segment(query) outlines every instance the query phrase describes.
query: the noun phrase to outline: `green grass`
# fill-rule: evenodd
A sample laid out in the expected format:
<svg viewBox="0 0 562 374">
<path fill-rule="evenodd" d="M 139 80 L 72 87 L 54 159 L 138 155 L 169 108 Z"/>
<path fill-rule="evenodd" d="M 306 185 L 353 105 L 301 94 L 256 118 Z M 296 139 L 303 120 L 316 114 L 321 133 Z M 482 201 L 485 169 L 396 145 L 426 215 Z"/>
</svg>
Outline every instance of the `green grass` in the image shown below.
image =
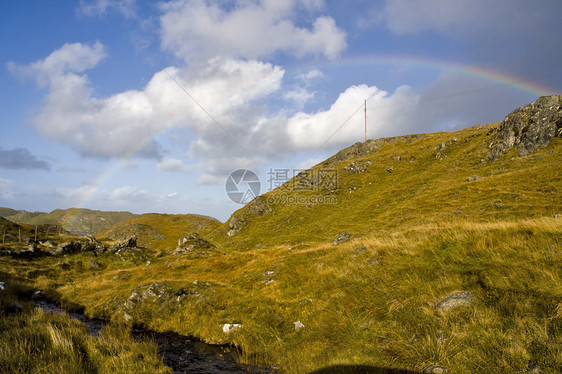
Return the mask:
<svg viewBox="0 0 562 374">
<path fill-rule="evenodd" d="M 488 223 L 461 222 L 447 225 L 427 224 L 401 231 L 385 231 L 336 246 L 329 244 L 311 244 L 305 248 L 289 249 L 285 246 L 240 252 L 236 251 L 207 259 L 186 259 L 176 256 L 155 257 L 149 266 L 132 266 L 101 272 L 81 272 L 74 266 L 35 279 L 38 285 L 56 287 L 64 300 L 78 301 L 86 307 L 86 314 L 121 321 L 123 312 L 118 312 L 134 289 L 142 293 L 155 281 L 164 285 L 165 293 L 157 299 L 149 298 L 127 311 L 136 322 L 161 331 L 171 330 L 217 343 L 233 342 L 243 350 L 242 359 L 250 363 L 278 364 L 288 372 L 307 372 L 332 365 L 357 364 L 420 370 L 429 364 L 442 365 L 457 373 L 483 372 L 496 373 L 526 371 L 530 363 L 536 363 L 544 373 L 557 373 L 562 366 L 562 221 L 552 218 L 537 218 L 525 220 Z M 472 291 L 477 299 L 470 305 L 446 313 L 435 310 L 434 304 L 455 290 Z M 33 266 L 60 269 L 58 263 L 72 261 L 72 256 L 67 259 L 45 259 Z M 243 323 L 243 329 L 229 335 L 223 333 L 220 325 L 225 323 Z M 4 262 L 15 273 L 30 265 Z M 295 332 L 293 324 L 302 321 L 306 327 Z M 355 250 L 360 247 L 367 248 L 355 255 Z M 267 279 L 275 279 L 275 283 L 265 284 Z M 264 276 L 265 271 L 274 271 L 272 275 Z"/>
<path fill-rule="evenodd" d="M 129 327 L 117 324 L 104 326 L 99 337 L 90 335 L 83 324 L 65 315 L 46 313 L 36 309 L 30 304 L 20 299 L 22 297 L 28 299 L 32 289 L 16 281 L 4 273 L 1 278 L 5 283 L 5 290 L 0 291 L 0 306 L 3 312 L 10 303 L 17 301 L 23 304 L 24 311 L 15 315 L 0 314 L 0 373 L 170 373 L 169 369 L 163 365 L 156 345 L 148 342 L 136 342 L 132 339 Z"/>
<path fill-rule="evenodd" d="M 197 231 L 221 250 L 209 258 L 170 255 L 167 251 L 149 251 L 122 259 L 110 252 L 95 257 L 90 253 L 23 261 L 0 256 L 0 270 L 12 277 L 20 276 L 35 288 L 47 289 L 63 306 L 84 308 L 86 314 L 110 320 L 120 327 L 126 313 L 137 323 L 158 331 L 173 331 L 215 343 L 232 343 L 241 348 L 241 358 L 245 363 L 278 366 L 288 373 L 305 373 L 335 365 L 367 365 L 420 371 L 428 365 L 442 365 L 454 373 L 525 373 L 536 366 L 543 373 L 562 373 L 562 219 L 553 217 L 562 211 L 562 139 L 557 138 L 548 146 L 523 158 L 513 149 L 492 162 L 486 162 L 495 124 L 453 132 L 386 139 L 377 151 L 344 159 L 332 158 L 314 167 L 338 171 L 338 189 L 296 190 L 289 185 L 239 209 L 225 225 L 202 217 L 146 215 L 118 224 L 103 234 L 113 240 L 138 227 L 147 248 L 174 250 L 178 238 Z M 476 296 L 472 304 L 447 312 L 435 310 L 436 303 L 454 291 L 470 291 Z M 259 203 L 280 194 L 295 198 L 317 196 L 337 198 L 337 204 L 309 204 Z M 371 162 L 367 170 L 357 175 L 344 170 L 352 162 Z M 332 242 L 341 231 L 351 232 L 353 240 L 333 247 Z M 238 322 L 244 326 L 232 334 L 224 334 L 221 324 Z M 240 232 L 227 236 L 233 218 L 245 221 Z M 128 301 L 134 293 L 149 295 L 136 302 Z M 103 265 L 101 269 L 87 266 L 90 258 Z M 299 320 L 306 326 L 296 332 L 293 324 Z M 357 151 L 357 147 L 344 150 L 342 154 Z M 147 294 L 156 287 L 157 295 Z"/>
<path fill-rule="evenodd" d="M 315 165 L 314 170 L 334 170 L 338 176 L 338 189 L 334 191 L 318 190 L 294 190 L 292 180 L 281 190 L 275 190 L 265 194 L 263 200 L 271 200 L 267 213 L 261 215 L 251 212 L 255 205 L 251 203 L 234 213 L 232 217 L 244 217 L 246 225 L 233 236 L 226 236 L 231 220 L 210 235 L 210 240 L 227 252 L 231 249 L 246 250 L 284 244 L 290 246 L 305 242 L 320 242 L 333 241 L 339 232 L 348 231 L 355 237 L 361 237 L 382 229 L 398 230 L 430 223 L 453 222 L 465 220 L 480 222 L 493 222 L 497 220 L 517 220 L 534 217 L 552 217 L 562 210 L 562 139 L 556 137 L 550 145 L 528 156 L 519 158 L 515 148 L 491 163 L 486 161 L 493 135 L 489 130 L 498 124 L 470 128 L 450 133 L 435 133 L 416 138 L 402 137 L 387 139 L 378 151 L 340 161 L 334 159 Z M 338 204 L 291 204 L 275 203 L 281 194 L 296 198 L 307 198 L 313 196 L 335 198 Z M 353 174 L 343 169 L 352 162 L 371 162 L 371 166 L 363 173 Z M 475 176 L 481 177 L 473 182 L 466 179 Z M 392 166 L 393 173 L 386 171 Z"/>
</svg>

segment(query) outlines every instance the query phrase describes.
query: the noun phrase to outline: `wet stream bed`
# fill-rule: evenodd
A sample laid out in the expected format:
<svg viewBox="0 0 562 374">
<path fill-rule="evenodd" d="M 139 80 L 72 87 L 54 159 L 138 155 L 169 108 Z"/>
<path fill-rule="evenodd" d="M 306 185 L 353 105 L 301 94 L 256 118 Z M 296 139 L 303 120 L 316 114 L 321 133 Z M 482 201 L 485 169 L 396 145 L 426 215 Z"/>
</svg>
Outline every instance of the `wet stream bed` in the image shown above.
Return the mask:
<svg viewBox="0 0 562 374">
<path fill-rule="evenodd" d="M 239 374 L 254 373 L 274 373 L 277 371 L 267 368 L 250 366 L 238 363 L 236 355 L 233 351 L 233 347 L 229 345 L 214 345 L 205 343 L 197 339 L 170 332 L 161 333 L 133 326 L 131 333 L 135 340 L 142 341 L 151 341 L 157 344 L 159 352 L 165 365 L 171 368 L 174 373 L 206 373 L 210 374 L 227 373 Z M 50 313 L 63 313 L 84 323 L 89 333 L 95 336 L 101 334 L 101 330 L 105 322 L 98 319 L 90 319 L 79 313 L 67 312 L 50 302 L 37 300 L 33 302 L 37 308 Z"/>
</svg>

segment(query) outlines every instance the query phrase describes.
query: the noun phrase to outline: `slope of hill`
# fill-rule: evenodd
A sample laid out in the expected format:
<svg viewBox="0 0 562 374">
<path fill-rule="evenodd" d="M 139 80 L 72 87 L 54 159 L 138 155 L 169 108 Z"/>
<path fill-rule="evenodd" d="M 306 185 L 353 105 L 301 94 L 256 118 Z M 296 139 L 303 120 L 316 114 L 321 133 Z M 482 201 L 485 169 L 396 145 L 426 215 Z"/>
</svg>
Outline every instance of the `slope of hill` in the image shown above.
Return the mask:
<svg viewBox="0 0 562 374">
<path fill-rule="evenodd" d="M 59 209 L 53 211 L 49 213 L 33 212 L 33 213 L 21 210 L 15 210 L 7 208 L 0 208 L 0 215 L 13 222 L 34 225 L 60 225 L 65 230 L 74 234 L 95 234 L 122 221 L 129 219 L 136 216 L 129 212 L 108 212 L 78 208 L 72 208 L 63 210 Z"/>
<path fill-rule="evenodd" d="M 61 302 L 83 305 L 86 314 L 129 325 L 142 325 L 158 331 L 172 331 L 217 343 L 231 343 L 239 347 L 242 362 L 264 364 L 288 373 L 376 372 L 457 373 L 562 373 L 562 189 L 562 96 L 552 96 L 516 110 L 501 123 L 475 127 L 451 133 L 426 134 L 366 141 L 347 148 L 277 189 L 255 199 L 222 224 L 211 219 L 198 229 L 185 218 L 165 215 L 140 216 L 111 228 L 106 235 L 117 238 L 146 230 L 147 246 L 175 247 L 178 237 L 197 231 L 221 248 L 208 257 L 147 251 L 140 262 L 112 253 L 83 252 L 28 261 L 0 257 L 0 273 L 23 276 L 36 287 L 60 294 Z M 350 232 L 351 240 L 332 243 L 337 233 Z M 84 266 L 94 259 L 100 266 Z"/>
<path fill-rule="evenodd" d="M 177 245 L 178 239 L 194 233 L 198 233 L 204 237 L 221 225 L 220 221 L 210 217 L 192 214 L 184 215 L 156 214 L 142 214 L 116 224 L 102 231 L 97 235 L 101 238 L 106 238 L 114 240 L 121 240 L 136 234 L 139 246 L 154 249 L 166 249 L 173 250 Z"/>
<path fill-rule="evenodd" d="M 8 208 L 0 207 L 0 217 L 3 217 L 13 222 L 20 223 L 25 223 L 35 217 L 41 216 L 47 214 L 42 212 L 30 212 L 23 210 L 16 210 Z"/>
<path fill-rule="evenodd" d="M 454 132 L 405 136 L 374 140 L 355 144 L 294 178 L 280 188 L 259 197 L 238 211 L 212 236 L 211 240 L 225 248 L 250 249 L 282 244 L 293 245 L 305 242 L 320 242 L 333 241 L 339 232 L 349 232 L 352 237 L 362 237 L 371 233 L 426 224 L 467 221 L 484 222 L 524 219 L 534 217 L 550 217 L 562 212 L 562 118 L 561 109 L 562 95 L 541 98 L 537 102 L 516 110 L 501 123 L 474 127 Z"/>
</svg>

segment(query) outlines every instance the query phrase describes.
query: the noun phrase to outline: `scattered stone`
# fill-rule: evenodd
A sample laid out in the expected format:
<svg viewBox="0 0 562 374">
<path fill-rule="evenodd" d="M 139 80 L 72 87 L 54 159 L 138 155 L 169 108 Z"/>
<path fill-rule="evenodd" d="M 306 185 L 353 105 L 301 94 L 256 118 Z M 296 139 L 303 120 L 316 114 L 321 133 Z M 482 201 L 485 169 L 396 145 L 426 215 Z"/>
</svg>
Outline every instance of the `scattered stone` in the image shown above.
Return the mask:
<svg viewBox="0 0 562 374">
<path fill-rule="evenodd" d="M 46 297 L 46 292 L 43 290 L 36 290 L 32 295 L 32 300 L 44 300 Z"/>
<path fill-rule="evenodd" d="M 465 291 L 461 291 L 457 292 L 451 294 L 441 301 L 437 303 L 435 308 L 439 310 L 448 311 L 455 309 L 462 306 L 470 304 L 476 298 L 472 292 Z"/>
<path fill-rule="evenodd" d="M 370 161 L 363 162 L 357 161 L 353 161 L 345 167 L 344 166 L 344 171 L 349 172 L 356 174 L 361 173 L 365 171 L 370 167 L 371 163 Z"/>
<path fill-rule="evenodd" d="M 469 177 L 465 180 L 468 182 L 476 181 L 477 180 L 481 178 L 480 176 L 471 176 L 473 177 Z"/>
<path fill-rule="evenodd" d="M 363 246 L 361 247 L 356 248 L 354 252 L 354 256 L 358 256 L 361 253 L 365 251 L 366 251 L 366 247 Z"/>
<path fill-rule="evenodd" d="M 137 237 L 136 235 L 132 235 L 132 236 L 109 247 L 109 251 L 115 253 L 121 252 L 123 250 L 129 249 L 133 249 L 137 248 Z"/>
<path fill-rule="evenodd" d="M 101 244 L 101 242 L 96 239 L 93 235 L 89 234 L 88 234 L 84 237 L 89 240 L 89 242 L 97 244 Z"/>
<path fill-rule="evenodd" d="M 175 250 L 173 254 L 176 255 L 182 255 L 189 254 L 196 257 L 210 257 L 215 254 L 219 253 L 218 249 L 211 243 L 196 233 L 178 239 L 178 246 Z"/>
<path fill-rule="evenodd" d="M 39 243 L 42 245 L 49 248 L 55 248 L 57 246 L 53 241 L 49 240 L 45 240 L 45 241 Z"/>
<path fill-rule="evenodd" d="M 73 254 L 78 252 L 82 250 L 82 246 L 80 242 L 69 241 L 71 242 L 67 242 L 60 244 L 55 248 L 50 250 L 49 252 L 53 255 L 60 255 Z"/>
<path fill-rule="evenodd" d="M 266 280 L 264 284 L 267 286 L 271 284 L 276 283 L 276 280 L 272 279 L 268 279 L 270 280 Z"/>
<path fill-rule="evenodd" d="M 126 312 L 124 312 L 123 317 L 124 321 L 127 322 L 131 321 L 132 320 L 132 316 Z"/>
<path fill-rule="evenodd" d="M 223 332 L 228 334 L 236 331 L 243 327 L 243 325 L 241 324 L 223 324 L 222 327 Z"/>
<path fill-rule="evenodd" d="M 5 284 L 4 282 L 0 282 L 0 291 L 6 290 L 5 289 Z"/>
<path fill-rule="evenodd" d="M 133 308 L 136 304 L 142 300 L 142 298 L 139 292 L 135 290 L 134 290 L 125 302 L 124 305 L 124 307 L 128 309 Z"/>
<path fill-rule="evenodd" d="M 157 282 L 153 282 L 144 292 L 143 290 L 142 297 L 144 299 L 152 298 L 154 303 L 157 298 L 161 297 L 164 293 L 165 292 L 163 284 Z"/>
<path fill-rule="evenodd" d="M 301 321 L 297 321 L 293 323 L 294 327 L 295 332 L 296 331 L 299 331 L 301 329 L 305 327 L 305 326 Z"/>
<path fill-rule="evenodd" d="M 270 270 L 266 271 L 263 274 L 264 277 L 268 277 L 276 273 L 274 272 L 276 271 Z"/>
<path fill-rule="evenodd" d="M 88 265 L 92 268 L 100 268 L 102 265 L 97 262 L 93 260 L 89 260 L 88 263 Z"/>
<path fill-rule="evenodd" d="M 343 233 L 339 233 L 333 243 L 334 246 L 340 244 L 340 243 L 349 241 L 351 237 L 351 234 L 347 232 L 341 232 Z"/>
<path fill-rule="evenodd" d="M 12 302 L 5 310 L 5 313 L 8 315 L 15 315 L 20 313 L 23 312 L 24 308 L 23 307 L 20 303 L 16 302 Z"/>
<path fill-rule="evenodd" d="M 556 219 L 561 218 L 562 216 L 561 214 L 555 214 L 554 217 Z"/>
<path fill-rule="evenodd" d="M 438 366 L 430 365 L 423 369 L 422 374 L 443 374 L 448 373 L 448 369 L 444 367 Z"/>
<path fill-rule="evenodd" d="M 394 169 L 391 165 L 391 167 L 389 167 L 386 171 L 390 173 L 391 173 L 395 170 Z"/>
</svg>

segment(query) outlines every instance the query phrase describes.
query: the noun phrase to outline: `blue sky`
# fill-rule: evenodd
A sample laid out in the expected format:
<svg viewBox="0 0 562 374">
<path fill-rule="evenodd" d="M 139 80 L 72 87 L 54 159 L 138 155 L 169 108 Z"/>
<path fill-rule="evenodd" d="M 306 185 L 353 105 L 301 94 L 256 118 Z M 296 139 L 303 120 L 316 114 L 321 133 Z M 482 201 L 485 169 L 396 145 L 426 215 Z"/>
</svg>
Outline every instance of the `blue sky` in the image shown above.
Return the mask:
<svg viewBox="0 0 562 374">
<path fill-rule="evenodd" d="M 369 138 L 427 132 L 448 131 L 501 120 L 510 111 L 543 95 L 562 92 L 562 51 L 560 47 L 562 4 L 559 0 L 440 0 L 334 1 L 312 0 L 214 1 L 204 0 L 144 1 L 87 0 L 81 1 L 3 1 L 0 6 L 0 115 L 0 206 L 36 211 L 75 207 L 105 210 L 127 210 L 132 212 L 199 213 L 225 220 L 240 206 L 229 200 L 224 186 L 229 173 L 240 168 L 254 169 L 262 181 L 262 193 L 268 189 L 268 171 L 274 169 L 297 170 L 314 164 L 364 138 L 362 110 L 346 121 L 367 98 Z"/>
</svg>

